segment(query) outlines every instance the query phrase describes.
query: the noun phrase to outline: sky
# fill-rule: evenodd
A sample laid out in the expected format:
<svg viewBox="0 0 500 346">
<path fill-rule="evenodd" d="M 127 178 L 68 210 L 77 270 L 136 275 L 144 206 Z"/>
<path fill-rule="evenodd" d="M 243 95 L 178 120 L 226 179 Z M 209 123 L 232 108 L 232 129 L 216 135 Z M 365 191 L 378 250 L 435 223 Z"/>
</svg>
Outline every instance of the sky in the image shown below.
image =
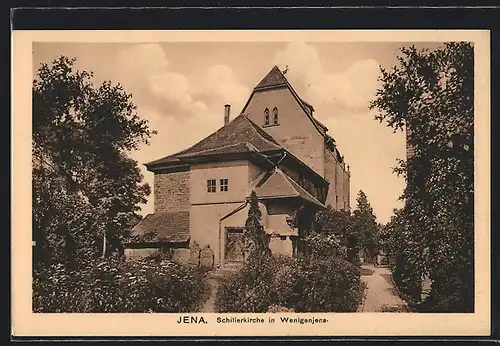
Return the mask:
<svg viewBox="0 0 500 346">
<path fill-rule="evenodd" d="M 61 55 L 76 59 L 75 68 L 93 72 L 96 86 L 106 80 L 121 84 L 129 92 L 140 116 L 149 121 L 150 127 L 158 132 L 151 140 L 149 146 L 145 145 L 130 155 L 140 163 L 145 180 L 153 188 L 153 173 L 147 171 L 143 164 L 187 148 L 223 126 L 224 104 L 231 103 L 231 119 L 238 115 L 257 83 L 276 65 L 282 70 L 288 65 L 287 78 L 299 95 L 315 107 L 315 117 L 329 128 L 329 133 L 335 140 L 351 171 L 351 207 L 355 208 L 358 191 L 363 190 L 372 206 L 378 222 L 385 223 L 390 219 L 394 209 L 403 206 L 398 199 L 404 188 L 404 180 L 391 172 L 398 160 L 405 158 L 405 138 L 403 132 L 396 132 L 374 119 L 376 112 L 367 109 L 379 85 L 380 66 L 389 69 L 396 65 L 400 47 L 412 45 L 423 48 L 437 48 L 439 43 L 391 42 L 358 42 L 354 43 L 336 42 L 192 42 L 96 43 L 34 43 L 33 48 L 33 76 L 41 63 L 50 63 Z M 154 190 L 140 212 L 145 215 L 153 212 Z"/>
</svg>

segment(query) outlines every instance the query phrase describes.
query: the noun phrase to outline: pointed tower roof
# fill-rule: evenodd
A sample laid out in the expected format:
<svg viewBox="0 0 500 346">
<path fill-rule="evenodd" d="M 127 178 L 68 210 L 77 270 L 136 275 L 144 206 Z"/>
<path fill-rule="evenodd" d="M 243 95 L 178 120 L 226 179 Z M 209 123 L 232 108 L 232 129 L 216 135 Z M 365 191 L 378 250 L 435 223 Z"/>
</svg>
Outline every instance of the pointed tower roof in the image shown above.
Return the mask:
<svg viewBox="0 0 500 346">
<path fill-rule="evenodd" d="M 274 66 L 270 71 L 257 85 L 254 89 L 266 88 L 276 86 L 286 85 L 288 84 L 287 80 L 283 74 L 277 66 Z"/>
</svg>

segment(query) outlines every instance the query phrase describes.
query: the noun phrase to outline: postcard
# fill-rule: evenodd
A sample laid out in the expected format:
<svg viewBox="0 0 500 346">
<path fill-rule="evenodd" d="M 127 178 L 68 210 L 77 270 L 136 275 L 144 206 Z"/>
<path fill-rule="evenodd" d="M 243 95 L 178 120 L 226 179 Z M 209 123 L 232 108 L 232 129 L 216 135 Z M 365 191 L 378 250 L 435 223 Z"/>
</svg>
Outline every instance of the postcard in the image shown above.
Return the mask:
<svg viewBox="0 0 500 346">
<path fill-rule="evenodd" d="M 489 31 L 431 30 L 213 31 L 12 31 L 13 142 L 12 329 L 14 336 L 434 336 L 477 336 L 490 334 L 490 92 Z"/>
</svg>

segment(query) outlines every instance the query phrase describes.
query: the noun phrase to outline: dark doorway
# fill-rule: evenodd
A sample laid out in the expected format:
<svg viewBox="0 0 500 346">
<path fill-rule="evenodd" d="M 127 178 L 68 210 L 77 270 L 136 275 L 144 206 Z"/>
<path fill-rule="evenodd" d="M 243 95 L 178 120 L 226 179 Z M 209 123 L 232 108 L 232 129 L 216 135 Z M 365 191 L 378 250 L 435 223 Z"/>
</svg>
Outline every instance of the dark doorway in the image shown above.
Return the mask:
<svg viewBox="0 0 500 346">
<path fill-rule="evenodd" d="M 243 228 L 226 228 L 226 239 L 225 254 L 226 262 L 242 262 L 244 259 L 244 245 L 243 232 Z"/>
</svg>

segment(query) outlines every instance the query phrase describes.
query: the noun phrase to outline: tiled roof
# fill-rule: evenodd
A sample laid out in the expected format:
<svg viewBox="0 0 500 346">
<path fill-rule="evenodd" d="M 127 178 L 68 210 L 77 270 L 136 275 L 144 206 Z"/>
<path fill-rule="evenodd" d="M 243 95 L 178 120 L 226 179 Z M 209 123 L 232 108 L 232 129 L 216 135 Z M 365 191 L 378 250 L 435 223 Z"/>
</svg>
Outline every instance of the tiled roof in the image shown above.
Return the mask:
<svg viewBox="0 0 500 346">
<path fill-rule="evenodd" d="M 272 171 L 263 174 L 262 178 L 255 186 L 255 192 L 259 198 L 299 197 L 311 203 L 324 207 L 324 205 L 281 170 L 277 168 Z"/>
<path fill-rule="evenodd" d="M 268 173 L 263 179 L 256 187 L 256 194 L 260 197 L 290 197 L 294 196 L 298 197 L 300 195 L 289 182 L 286 178 L 284 173 L 280 169 L 276 169 Z"/>
<path fill-rule="evenodd" d="M 235 153 L 242 153 L 252 151 L 253 147 L 260 151 L 267 151 L 271 150 L 282 149 L 278 142 L 244 115 L 241 114 L 236 117 L 228 124 L 189 148 L 177 153 L 149 163 L 145 165 L 152 165 L 170 162 L 180 161 L 184 158 L 200 156 Z"/>
<path fill-rule="evenodd" d="M 268 87 L 281 85 L 285 85 L 288 83 L 286 79 L 282 73 L 277 66 L 274 66 L 268 74 L 259 82 L 255 88 L 256 89 Z"/>
<path fill-rule="evenodd" d="M 320 206 L 324 207 L 326 206 L 319 201 L 312 195 L 298 184 L 291 178 L 287 175 L 285 173 L 285 177 L 289 180 L 290 183 L 296 190 L 299 193 L 300 197 L 314 204 L 320 205 Z"/>
<path fill-rule="evenodd" d="M 178 242 L 186 242 L 189 238 L 189 211 L 184 211 L 182 212 L 165 212 L 149 214 L 132 229 L 132 234 L 127 243 L 146 243 L 169 242 L 177 243 Z"/>
</svg>

